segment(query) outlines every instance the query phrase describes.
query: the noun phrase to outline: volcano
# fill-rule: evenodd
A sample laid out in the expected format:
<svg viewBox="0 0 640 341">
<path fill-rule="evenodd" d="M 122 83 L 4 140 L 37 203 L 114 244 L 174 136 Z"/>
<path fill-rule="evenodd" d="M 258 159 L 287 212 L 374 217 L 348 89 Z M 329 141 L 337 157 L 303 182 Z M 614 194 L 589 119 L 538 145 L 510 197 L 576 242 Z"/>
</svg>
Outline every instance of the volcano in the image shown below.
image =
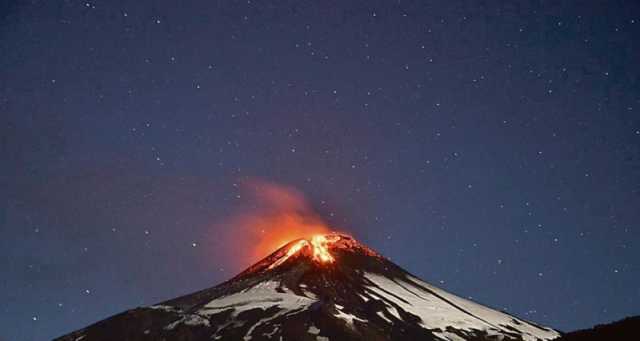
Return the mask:
<svg viewBox="0 0 640 341">
<path fill-rule="evenodd" d="M 417 278 L 374 251 L 347 235 L 335 233 L 292 241 L 228 281 L 214 287 L 151 306 L 129 310 L 57 339 L 66 341 L 121 340 L 292 340 L 299 341 L 360 340 L 552 340 L 560 335 L 557 331 L 521 319 L 456 296 Z"/>
</svg>

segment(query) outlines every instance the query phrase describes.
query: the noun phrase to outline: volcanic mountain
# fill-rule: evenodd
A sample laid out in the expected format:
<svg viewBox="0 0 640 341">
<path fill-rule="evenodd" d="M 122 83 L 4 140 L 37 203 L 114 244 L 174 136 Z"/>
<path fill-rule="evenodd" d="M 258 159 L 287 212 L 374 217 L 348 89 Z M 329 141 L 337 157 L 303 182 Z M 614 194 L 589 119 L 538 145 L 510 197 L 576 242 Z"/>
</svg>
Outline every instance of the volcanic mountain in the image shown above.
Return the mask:
<svg viewBox="0 0 640 341">
<path fill-rule="evenodd" d="M 550 340 L 559 336 L 558 332 L 461 298 L 420 280 L 346 234 L 331 233 L 291 242 L 230 280 L 214 287 L 148 307 L 132 309 L 57 339 L 66 341 L 123 340 L 294 340 L 298 341 L 357 340 Z"/>
</svg>

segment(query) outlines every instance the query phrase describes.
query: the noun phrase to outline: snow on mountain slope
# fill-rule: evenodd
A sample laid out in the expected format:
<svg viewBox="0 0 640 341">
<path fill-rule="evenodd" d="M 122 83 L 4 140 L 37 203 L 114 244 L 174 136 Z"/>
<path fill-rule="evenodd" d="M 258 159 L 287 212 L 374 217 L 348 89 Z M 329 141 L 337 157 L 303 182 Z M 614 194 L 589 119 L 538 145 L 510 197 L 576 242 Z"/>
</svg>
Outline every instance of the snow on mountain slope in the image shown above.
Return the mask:
<svg viewBox="0 0 640 341">
<path fill-rule="evenodd" d="M 360 340 L 375 341 L 404 340 L 542 341 L 554 339 L 559 335 L 556 331 L 536 325 L 456 296 L 416 278 L 380 255 L 346 235 L 330 234 L 291 242 L 230 280 L 217 286 L 148 307 L 130 310 L 60 338 L 60 341 L 76 340 L 81 337 L 86 341 L 127 340 L 252 340 L 293 340 L 297 341 Z"/>
<path fill-rule="evenodd" d="M 392 279 L 373 273 L 366 273 L 364 276 L 375 285 L 367 286 L 367 290 L 398 306 L 403 310 L 419 317 L 424 328 L 442 330 L 435 333 L 445 339 L 449 339 L 451 334 L 445 332 L 448 327 L 471 333 L 480 330 L 484 331 L 491 335 L 511 334 L 516 330 L 522 339 L 527 341 L 548 340 L 558 337 L 558 333 L 552 329 L 539 327 L 505 314 L 451 294 L 436 287 L 430 285 L 414 277 L 408 277 L 406 281 L 398 278 Z M 397 309 L 389 304 L 390 313 L 397 316 Z"/>
<path fill-rule="evenodd" d="M 279 282 L 271 281 L 264 281 L 246 290 L 213 300 L 206 304 L 203 308 L 199 310 L 200 314 L 206 316 L 230 309 L 234 310 L 231 316 L 235 317 L 244 311 L 248 311 L 254 309 L 259 309 L 266 310 L 271 307 L 277 307 L 282 310 L 291 311 L 298 311 L 306 308 L 318 299 L 311 293 L 307 293 L 308 296 L 297 295 L 289 291 L 286 287 L 282 287 Z"/>
</svg>

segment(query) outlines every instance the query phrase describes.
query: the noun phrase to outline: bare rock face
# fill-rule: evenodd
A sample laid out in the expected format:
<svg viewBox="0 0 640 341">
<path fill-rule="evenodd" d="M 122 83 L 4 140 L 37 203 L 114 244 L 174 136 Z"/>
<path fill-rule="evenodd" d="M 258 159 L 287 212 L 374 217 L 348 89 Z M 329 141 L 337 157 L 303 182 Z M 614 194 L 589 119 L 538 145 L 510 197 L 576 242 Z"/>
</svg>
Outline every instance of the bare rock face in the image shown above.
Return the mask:
<svg viewBox="0 0 640 341">
<path fill-rule="evenodd" d="M 540 326 L 456 296 L 420 280 L 349 236 L 335 233 L 291 242 L 230 280 L 217 286 L 151 306 L 127 311 L 57 339 L 61 341 L 138 340 L 292 340 L 298 341 L 357 340 L 518 340 L 526 341 L 551 340 L 561 336 L 555 330 Z"/>
</svg>

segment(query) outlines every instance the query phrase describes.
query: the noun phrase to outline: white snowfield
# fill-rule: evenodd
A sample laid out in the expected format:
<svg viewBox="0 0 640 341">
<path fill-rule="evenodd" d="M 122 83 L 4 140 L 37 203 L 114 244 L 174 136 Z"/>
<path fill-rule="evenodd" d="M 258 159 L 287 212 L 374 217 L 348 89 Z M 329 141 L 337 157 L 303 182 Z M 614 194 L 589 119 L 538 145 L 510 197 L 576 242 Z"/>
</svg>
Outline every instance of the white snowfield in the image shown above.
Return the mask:
<svg viewBox="0 0 640 341">
<path fill-rule="evenodd" d="M 343 312 L 344 307 L 340 305 L 336 304 L 335 305 L 337 312 L 334 316 L 343 320 L 347 323 L 348 326 L 353 327 L 354 323 L 353 321 L 355 320 L 366 323 L 367 321 L 366 319 L 362 319 L 357 317 L 357 316 L 347 313 Z"/>
<path fill-rule="evenodd" d="M 217 330 L 213 337 L 215 339 L 221 338 L 218 334 L 221 330 L 228 326 L 236 326 L 245 324 L 241 321 L 233 321 L 243 312 L 258 309 L 266 310 L 273 307 L 279 307 L 278 311 L 272 315 L 261 319 L 258 322 L 251 326 L 243 338 L 246 341 L 251 340 L 253 331 L 261 325 L 269 322 L 281 316 L 291 315 L 299 313 L 305 310 L 318 299 L 311 293 L 305 292 L 306 296 L 297 295 L 291 292 L 285 287 L 274 281 L 265 281 L 237 293 L 215 299 L 211 301 L 195 313 L 187 315 L 165 327 L 165 329 L 172 329 L 181 324 L 188 324 L 192 325 L 199 324 L 209 327 L 209 321 L 207 317 L 232 309 L 231 318 L 232 320 L 221 326 L 218 326 Z M 167 310 L 166 306 L 156 306 L 153 308 Z M 272 333 L 278 332 L 276 327 Z M 279 286 L 282 292 L 278 291 Z"/>
<path fill-rule="evenodd" d="M 240 292 L 212 300 L 199 310 L 199 315 L 209 316 L 230 309 L 234 310 L 231 316 L 236 317 L 242 312 L 258 308 L 264 310 L 276 306 L 285 311 L 294 311 L 299 312 L 304 310 L 318 300 L 312 293 L 306 292 L 306 296 L 301 296 L 297 295 L 275 281 L 265 281 Z M 278 287 L 285 292 L 278 292 Z"/>
<path fill-rule="evenodd" d="M 390 324 L 403 319 L 401 311 L 407 312 L 418 317 L 422 327 L 431 331 L 442 340 L 460 341 L 465 339 L 446 328 L 450 327 L 461 333 L 471 335 L 481 331 L 494 336 L 501 341 L 503 334 L 517 334 L 525 341 L 552 340 L 560 335 L 552 329 L 536 326 L 514 317 L 456 296 L 413 277 L 403 279 L 386 277 L 372 273 L 363 273 L 367 283 L 364 293 L 358 295 L 363 301 L 376 300 L 384 302 L 386 309 L 377 312 L 377 316 Z M 181 324 L 210 326 L 208 318 L 216 314 L 232 310 L 230 318 L 226 323 L 218 326 L 213 338 L 219 340 L 222 336 L 218 334 L 227 327 L 235 327 L 245 325 L 247 321 L 242 321 L 241 313 L 256 309 L 266 310 L 277 306 L 274 313 L 262 318 L 250 326 L 243 340 L 249 341 L 256 328 L 272 321 L 279 317 L 297 314 L 306 310 L 318 300 L 314 294 L 305 290 L 303 295 L 297 295 L 276 281 L 265 281 L 239 292 L 214 299 L 194 313 L 186 314 L 164 328 L 172 329 Z M 345 321 L 349 327 L 354 328 L 354 321 L 368 323 L 366 319 L 344 312 L 344 307 L 335 304 L 336 312 L 334 316 Z M 152 308 L 175 312 L 175 308 L 167 306 L 154 306 Z M 317 336 L 319 330 L 313 325 L 308 332 Z M 269 337 L 278 331 L 279 327 L 275 326 Z M 325 338 L 318 335 L 318 340 Z"/>
<path fill-rule="evenodd" d="M 365 277 L 375 285 L 368 286 L 369 295 L 373 297 L 381 297 L 407 312 L 417 316 L 422 320 L 421 326 L 431 330 L 438 329 L 442 331 L 435 334 L 445 340 L 462 340 L 459 336 L 445 331 L 449 327 L 471 333 L 475 331 L 483 331 L 491 335 L 500 335 L 506 333 L 518 333 L 525 341 L 550 340 L 558 337 L 559 333 L 551 329 L 535 326 L 511 316 L 456 296 L 413 277 L 409 277 L 407 281 L 392 279 L 371 273 L 365 273 Z M 398 319 L 399 317 L 396 307 L 387 303 L 389 313 Z M 422 290 L 421 286 L 429 290 Z"/>
</svg>

